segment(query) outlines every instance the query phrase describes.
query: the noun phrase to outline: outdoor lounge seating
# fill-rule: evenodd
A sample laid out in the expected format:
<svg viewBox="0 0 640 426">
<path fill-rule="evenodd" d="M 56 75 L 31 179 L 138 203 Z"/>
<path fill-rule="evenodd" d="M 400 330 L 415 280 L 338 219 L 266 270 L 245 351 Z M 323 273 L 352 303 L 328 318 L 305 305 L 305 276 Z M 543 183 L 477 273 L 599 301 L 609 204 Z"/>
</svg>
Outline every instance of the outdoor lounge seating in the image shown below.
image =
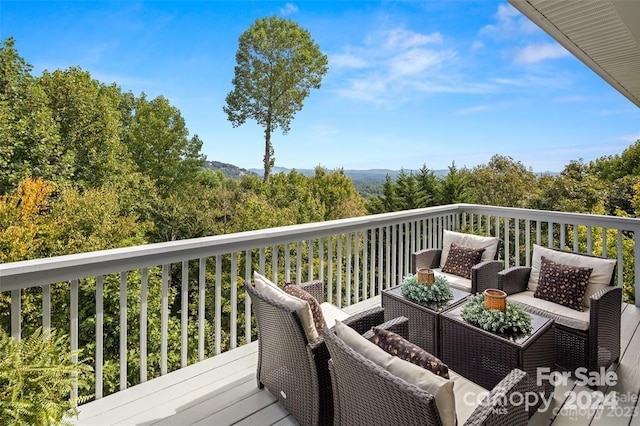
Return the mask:
<svg viewBox="0 0 640 426">
<path fill-rule="evenodd" d="M 330 378 L 327 363 L 329 354 L 322 336 L 318 336 L 316 329 L 315 339 L 310 340 L 308 329 L 308 320 L 294 307 L 287 305 L 288 301 L 277 292 L 269 292 L 269 288 L 257 285 L 261 276 L 256 275 L 256 286 L 245 283 L 245 288 L 252 302 L 252 308 L 256 318 L 259 345 L 257 371 L 258 388 L 266 387 L 302 425 L 323 425 L 332 423 L 333 413 L 333 402 Z M 378 307 L 350 316 L 331 304 L 326 302 L 321 304 L 323 314 L 327 326 L 332 326 L 336 318 L 341 320 L 360 333 L 370 330 L 372 326 L 382 324 L 384 320 L 383 308 Z M 324 300 L 324 284 L 319 281 L 308 282 L 299 286 L 320 301 Z"/>
<path fill-rule="evenodd" d="M 446 230 L 443 230 L 443 249 L 426 249 L 412 253 L 412 262 L 414 274 L 420 268 L 428 268 L 434 271 L 435 276 L 444 276 L 452 286 L 474 294 L 497 286 L 497 273 L 505 268 L 503 262 L 497 261 L 502 241 L 496 237 L 486 237 Z M 448 270 L 449 265 L 457 263 L 454 258 L 449 259 L 452 249 L 452 243 L 458 246 L 475 248 L 482 250 L 479 261 L 472 265 L 468 278 L 460 275 L 455 266 Z M 459 251 L 454 249 L 454 257 Z M 455 273 L 446 271 L 455 271 Z"/>
<path fill-rule="evenodd" d="M 450 379 L 443 378 L 414 364 L 390 355 L 378 346 L 361 336 L 362 342 L 353 342 L 353 336 L 340 337 L 333 331 L 324 329 L 323 334 L 331 356 L 329 363 L 333 387 L 335 414 L 335 425 L 442 425 L 482 425 L 501 425 L 518 426 L 528 424 L 528 414 L 527 407 L 512 405 L 519 398 L 510 398 L 514 394 L 526 395 L 531 385 L 525 372 L 515 368 L 490 392 L 459 375 L 449 370 Z M 372 350 L 381 351 L 382 355 L 368 352 Z M 394 359 L 381 361 L 386 356 Z M 438 387 L 434 390 L 433 379 Z"/>
<path fill-rule="evenodd" d="M 508 300 L 521 304 L 528 311 L 554 320 L 556 331 L 556 362 L 561 368 L 573 371 L 579 367 L 585 367 L 592 371 L 596 371 L 601 367 L 606 368 L 619 360 L 620 354 L 622 288 L 614 286 L 616 260 L 603 258 L 579 253 L 573 253 L 534 245 L 531 267 L 518 267 L 506 269 L 498 274 L 498 287 L 508 294 Z M 573 279 L 560 283 L 558 287 L 560 295 L 547 291 L 546 277 L 550 272 L 557 277 L 567 276 L 564 272 L 558 272 L 558 265 L 572 267 Z M 575 281 L 585 281 L 576 274 L 585 268 L 592 270 L 585 285 L 583 299 L 577 298 L 581 305 L 566 300 L 573 296 Z M 546 285 L 544 289 L 540 290 L 540 285 Z"/>
</svg>

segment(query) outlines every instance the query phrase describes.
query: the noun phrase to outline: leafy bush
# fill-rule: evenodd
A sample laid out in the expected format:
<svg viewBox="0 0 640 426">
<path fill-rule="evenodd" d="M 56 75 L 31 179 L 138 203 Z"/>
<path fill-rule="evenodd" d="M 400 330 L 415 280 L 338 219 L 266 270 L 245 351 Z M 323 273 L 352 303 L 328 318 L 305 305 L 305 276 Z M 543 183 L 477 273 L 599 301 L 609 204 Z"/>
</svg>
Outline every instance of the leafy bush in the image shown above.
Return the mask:
<svg viewBox="0 0 640 426">
<path fill-rule="evenodd" d="M 69 397 L 75 382 L 80 389 L 86 387 L 86 375 L 93 369 L 82 362 L 74 363 L 74 359 L 81 351 L 69 351 L 67 336 L 56 336 L 54 329 L 44 333 L 40 327 L 30 337 L 18 341 L 9 336 L 4 330 L 0 330 L 0 425 L 43 425 L 60 424 L 69 416 L 78 414 L 76 405 L 89 399 L 85 397 L 79 399 Z"/>
</svg>

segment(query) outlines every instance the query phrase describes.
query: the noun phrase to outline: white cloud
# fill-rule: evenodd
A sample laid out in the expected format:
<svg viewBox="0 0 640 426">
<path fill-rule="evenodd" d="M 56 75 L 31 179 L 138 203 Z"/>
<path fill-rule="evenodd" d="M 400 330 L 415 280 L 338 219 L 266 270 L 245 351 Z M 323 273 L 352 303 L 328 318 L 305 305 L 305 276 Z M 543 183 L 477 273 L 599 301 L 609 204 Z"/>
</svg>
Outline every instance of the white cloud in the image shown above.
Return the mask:
<svg viewBox="0 0 640 426">
<path fill-rule="evenodd" d="M 341 96 L 360 101 L 392 105 L 403 102 L 416 96 L 416 93 L 455 92 L 466 86 L 455 87 L 450 70 L 458 56 L 456 51 L 443 45 L 445 40 L 440 32 L 426 34 L 399 27 L 386 31 L 370 34 L 362 45 L 350 46 L 342 51 L 330 55 L 330 63 L 333 69 L 342 72 L 344 86 L 334 90 Z"/>
<path fill-rule="evenodd" d="M 350 80 L 346 87 L 338 89 L 337 92 L 340 96 L 357 101 L 366 102 L 377 104 L 381 104 L 386 103 L 383 95 L 387 92 L 387 82 L 381 77 L 373 75 L 370 75 L 366 77 Z"/>
<path fill-rule="evenodd" d="M 429 44 L 442 44 L 443 40 L 442 35 L 438 32 L 426 35 L 427 34 L 422 34 L 400 28 L 390 31 L 384 47 L 391 50 L 402 50 L 416 47 L 420 47 Z"/>
<path fill-rule="evenodd" d="M 558 44 L 553 43 L 540 43 L 536 44 L 531 44 L 524 47 L 525 48 L 518 49 L 513 60 L 516 64 L 525 65 L 536 63 L 550 59 L 555 59 L 570 56 L 568 51 Z"/>
<path fill-rule="evenodd" d="M 619 140 L 631 143 L 635 143 L 635 142 L 640 140 L 640 133 L 633 135 L 622 135 L 616 138 Z"/>
<path fill-rule="evenodd" d="M 471 46 L 471 50 L 473 51 L 477 51 L 482 49 L 484 48 L 484 44 L 483 42 L 479 40 L 475 40 L 472 44 Z"/>
<path fill-rule="evenodd" d="M 589 102 L 592 100 L 591 98 L 586 96 L 575 95 L 573 96 L 569 96 L 561 97 L 553 99 L 553 102 L 558 103 L 580 103 Z"/>
<path fill-rule="evenodd" d="M 497 11 L 496 16 L 500 21 L 507 21 L 520 15 L 520 13 L 515 8 L 510 5 L 504 4 L 500 4 Z"/>
<path fill-rule="evenodd" d="M 347 53 L 330 54 L 329 61 L 331 67 L 346 68 L 363 68 L 367 66 L 368 62 L 362 57 Z"/>
<path fill-rule="evenodd" d="M 391 74 L 397 77 L 402 76 L 408 76 L 420 74 L 431 68 L 437 67 L 448 59 L 451 54 L 444 53 L 426 50 L 427 49 L 411 49 L 400 54 L 390 59 L 389 63 L 389 67 Z"/>
<path fill-rule="evenodd" d="M 286 3 L 284 7 L 280 9 L 280 13 L 282 16 L 286 16 L 294 14 L 298 12 L 298 7 L 296 6 L 292 3 Z"/>
<path fill-rule="evenodd" d="M 484 26 L 479 32 L 479 36 L 486 36 L 503 40 L 507 39 L 511 39 L 518 35 L 534 33 L 535 32 L 542 31 L 526 17 L 525 17 L 511 5 L 500 4 L 495 15 L 496 23 Z"/>
<path fill-rule="evenodd" d="M 456 111 L 454 114 L 457 115 L 472 115 L 474 114 L 487 112 L 496 109 L 492 106 L 488 105 L 479 105 L 471 107 Z"/>
</svg>

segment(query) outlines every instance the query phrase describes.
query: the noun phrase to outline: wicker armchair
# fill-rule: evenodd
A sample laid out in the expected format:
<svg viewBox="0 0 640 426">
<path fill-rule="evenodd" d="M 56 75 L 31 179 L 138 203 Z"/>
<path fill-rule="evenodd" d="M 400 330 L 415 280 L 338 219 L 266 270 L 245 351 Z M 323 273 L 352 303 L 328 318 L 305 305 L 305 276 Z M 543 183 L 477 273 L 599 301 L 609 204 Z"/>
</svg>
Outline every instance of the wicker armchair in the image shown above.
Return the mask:
<svg viewBox="0 0 640 426">
<path fill-rule="evenodd" d="M 621 319 L 622 288 L 615 286 L 615 268 L 611 275 L 609 285 L 597 291 L 589 298 L 590 304 L 588 311 L 588 329 L 583 330 L 572 327 L 565 324 L 551 313 L 542 311 L 532 306 L 534 301 L 529 305 L 522 295 L 527 294 L 529 298 L 533 300 L 533 291 L 527 291 L 528 283 L 532 268 L 528 267 L 512 267 L 500 272 L 498 276 L 498 287 L 508 294 L 508 300 L 513 300 L 514 297 L 519 296 L 516 301 L 524 306 L 526 310 L 544 316 L 555 319 L 556 339 L 556 363 L 563 369 L 574 371 L 579 367 L 586 367 L 590 371 L 598 371 L 600 367 L 607 368 L 614 363 L 619 361 L 620 353 Z M 572 253 L 578 255 L 596 259 L 604 259 L 582 253 Z M 570 253 L 555 249 L 551 249 L 560 253 Z"/>
<path fill-rule="evenodd" d="M 323 334 L 331 356 L 329 363 L 333 386 L 335 414 L 335 425 L 358 425 L 385 426 L 390 424 L 405 425 L 441 425 L 441 419 L 436 406 L 435 397 L 428 392 L 394 375 L 366 358 L 349 347 L 331 331 L 324 329 Z M 529 416 L 525 407 L 509 405 L 509 401 L 517 401 L 511 395 L 517 392 L 524 396 L 531 388 L 527 373 L 516 369 L 509 374 L 487 395 L 466 420 L 465 425 L 493 425 L 518 426 L 527 424 Z"/>
<path fill-rule="evenodd" d="M 331 383 L 327 364 L 329 353 L 322 338 L 313 343 L 309 343 L 297 313 L 258 291 L 251 285 L 245 283 L 245 288 L 252 302 L 252 308 L 256 318 L 259 350 L 257 369 L 258 388 L 266 387 L 302 425 L 327 425 L 333 423 L 333 403 Z M 349 317 L 343 321 L 361 334 L 384 321 L 383 308 L 377 307 Z M 315 281 L 300 285 L 320 301 L 324 300 L 323 282 Z"/>
<path fill-rule="evenodd" d="M 455 287 L 465 291 L 470 291 L 471 294 L 482 292 L 489 288 L 495 288 L 497 285 L 497 273 L 505 268 L 503 262 L 497 260 L 502 243 L 499 239 L 498 244 L 494 260 L 481 262 L 472 267 L 470 285 L 461 286 L 456 285 L 456 281 L 465 280 L 461 278 L 450 283 Z M 440 273 L 442 249 L 431 248 L 433 249 L 426 249 L 412 253 L 412 269 L 414 273 L 420 268 L 436 269 L 436 274 Z"/>
</svg>

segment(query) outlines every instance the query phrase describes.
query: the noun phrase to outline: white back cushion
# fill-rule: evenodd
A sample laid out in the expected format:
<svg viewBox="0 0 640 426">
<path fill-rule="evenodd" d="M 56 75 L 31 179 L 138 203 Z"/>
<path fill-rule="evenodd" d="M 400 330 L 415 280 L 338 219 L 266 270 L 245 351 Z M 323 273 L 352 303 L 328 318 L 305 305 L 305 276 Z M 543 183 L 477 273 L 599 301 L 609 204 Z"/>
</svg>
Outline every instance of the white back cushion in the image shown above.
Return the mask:
<svg viewBox="0 0 640 426">
<path fill-rule="evenodd" d="M 499 237 L 486 237 L 446 230 L 443 230 L 443 246 L 440 267 L 443 268 L 450 250 L 451 243 L 455 243 L 463 246 L 477 248 L 484 248 L 485 250 L 482 255 L 481 262 L 494 260 L 498 247 L 499 241 Z"/>
<path fill-rule="evenodd" d="M 336 320 L 342 321 L 351 316 L 345 312 L 335 305 L 328 302 L 322 302 L 320 306 L 327 328 L 332 328 L 335 324 Z"/>
<path fill-rule="evenodd" d="M 336 321 L 335 330 L 336 334 L 348 346 L 376 364 L 384 368 L 392 374 L 432 394 L 435 398 L 437 408 L 443 424 L 447 426 L 455 426 L 456 422 L 455 397 L 453 390 L 454 382 L 434 374 L 430 371 L 388 353 L 374 343 L 369 341 L 354 330 L 340 321 Z"/>
<path fill-rule="evenodd" d="M 541 257 L 543 256 L 548 259 L 561 264 L 578 267 L 588 267 L 593 269 L 586 290 L 583 303 L 585 307 L 590 307 L 590 297 L 599 290 L 609 286 L 616 263 L 616 259 L 607 259 L 582 255 L 550 249 L 534 244 L 533 249 L 531 268 L 531 272 L 528 283 L 528 289 L 535 292 L 537 288 L 541 265 Z"/>
<path fill-rule="evenodd" d="M 285 292 L 274 283 L 254 270 L 254 284 L 257 290 L 269 296 L 283 305 L 293 310 L 298 314 L 306 335 L 309 342 L 314 342 L 320 337 L 315 326 L 310 308 L 309 303 L 301 299 L 291 295 Z"/>
</svg>

